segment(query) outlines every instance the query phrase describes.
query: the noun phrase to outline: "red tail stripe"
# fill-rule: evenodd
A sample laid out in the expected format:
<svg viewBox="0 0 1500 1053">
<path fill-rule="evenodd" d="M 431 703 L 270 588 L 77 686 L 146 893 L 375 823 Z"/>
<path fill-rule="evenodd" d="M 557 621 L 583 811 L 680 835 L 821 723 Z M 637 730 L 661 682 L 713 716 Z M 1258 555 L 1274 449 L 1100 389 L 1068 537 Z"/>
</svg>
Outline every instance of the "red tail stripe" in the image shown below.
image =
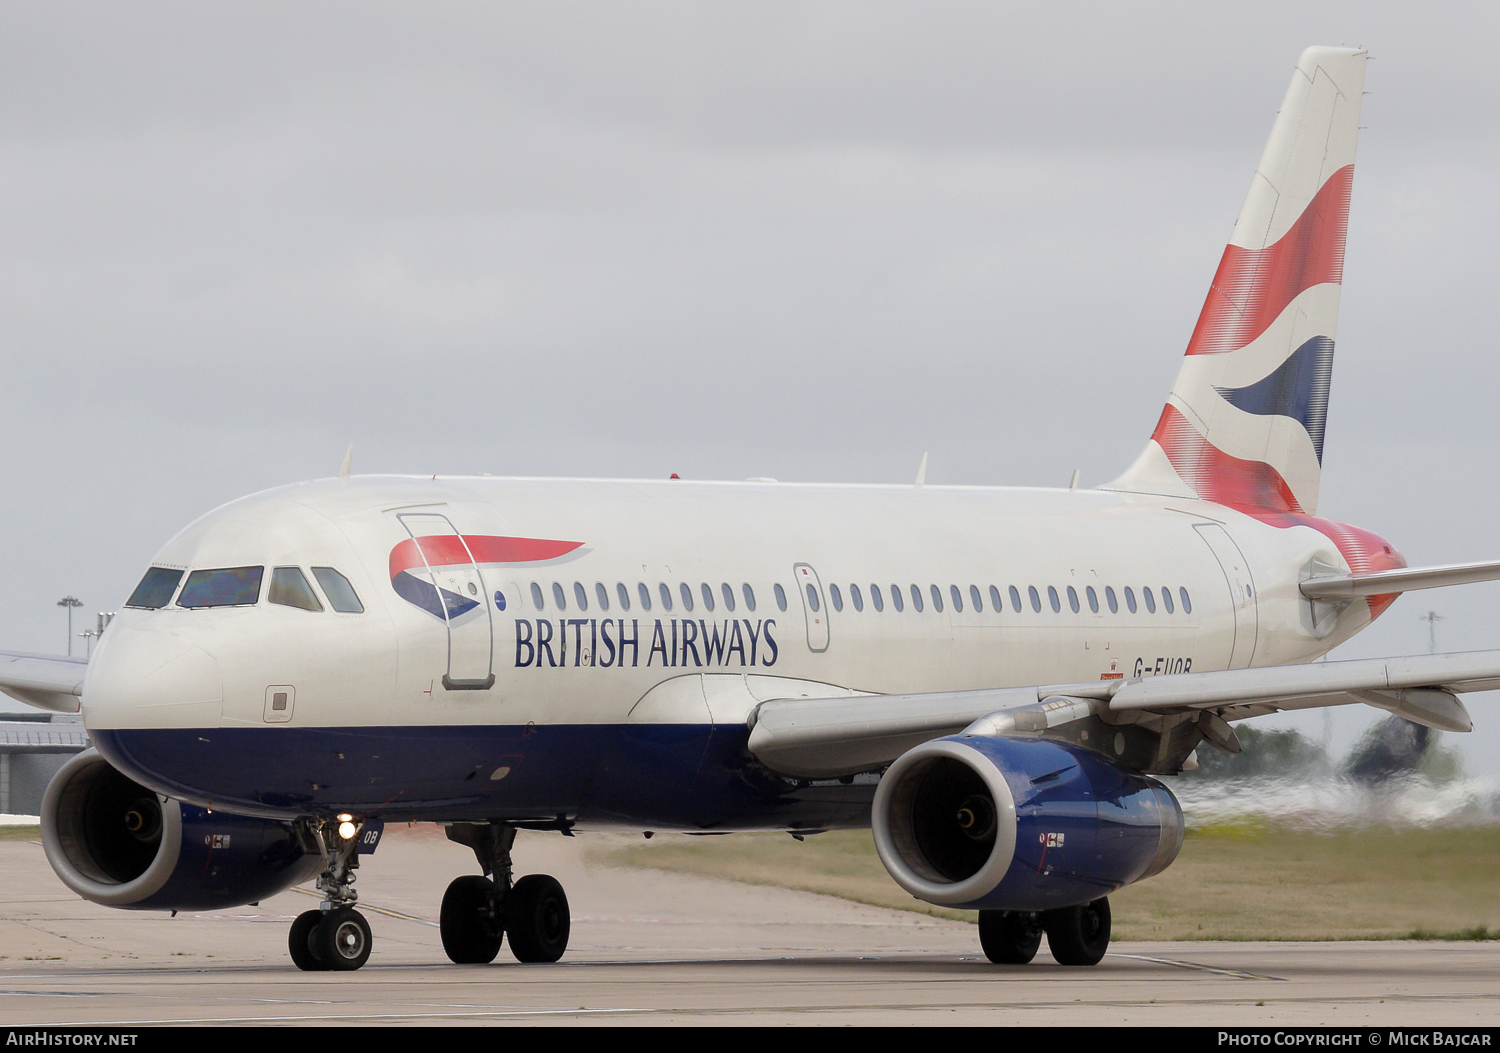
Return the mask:
<svg viewBox="0 0 1500 1053">
<path fill-rule="evenodd" d="M 1220 450 L 1205 439 L 1173 405 L 1166 404 L 1152 437 L 1162 448 L 1179 477 L 1203 499 L 1225 504 L 1281 512 L 1302 512 L 1301 508 L 1284 479 L 1270 464 L 1236 458 Z"/>
<path fill-rule="evenodd" d="M 1250 511 L 1254 517 L 1270 525 L 1284 529 L 1301 525 L 1317 530 L 1329 538 L 1341 552 L 1353 573 L 1360 574 L 1407 567 L 1406 559 L 1386 541 L 1372 532 L 1340 522 L 1301 514 L 1266 513 Z M 1365 597 L 1371 618 L 1377 617 L 1393 603 L 1399 594 L 1392 593 Z"/>
<path fill-rule="evenodd" d="M 1190 355 L 1224 353 L 1245 346 L 1266 330 L 1297 295 L 1318 284 L 1341 283 L 1352 182 L 1353 166 L 1348 165 L 1331 175 L 1292 227 L 1275 243 L 1258 251 L 1227 245 L 1186 352 Z"/>
</svg>

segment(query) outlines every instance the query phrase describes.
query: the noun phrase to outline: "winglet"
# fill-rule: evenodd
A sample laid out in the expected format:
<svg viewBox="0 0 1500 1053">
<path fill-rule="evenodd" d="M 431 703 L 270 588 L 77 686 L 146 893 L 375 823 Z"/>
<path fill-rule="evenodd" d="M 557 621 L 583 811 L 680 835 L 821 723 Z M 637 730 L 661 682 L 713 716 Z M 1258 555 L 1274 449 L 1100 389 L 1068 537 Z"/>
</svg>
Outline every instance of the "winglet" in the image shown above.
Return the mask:
<svg viewBox="0 0 1500 1053">
<path fill-rule="evenodd" d="M 346 450 L 338 475 L 341 485 L 346 486 L 348 485 L 352 463 L 353 445 L 351 440 Z"/>
</svg>

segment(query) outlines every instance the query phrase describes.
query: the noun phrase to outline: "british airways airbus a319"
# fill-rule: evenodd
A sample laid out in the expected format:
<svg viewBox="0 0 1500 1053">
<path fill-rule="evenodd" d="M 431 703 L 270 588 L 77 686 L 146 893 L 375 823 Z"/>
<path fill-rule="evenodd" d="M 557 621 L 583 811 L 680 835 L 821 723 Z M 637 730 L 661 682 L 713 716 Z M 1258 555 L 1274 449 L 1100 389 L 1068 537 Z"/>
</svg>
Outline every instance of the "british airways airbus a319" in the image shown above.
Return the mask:
<svg viewBox="0 0 1500 1053">
<path fill-rule="evenodd" d="M 358 969 L 372 949 L 351 873 L 388 820 L 434 821 L 475 852 L 480 872 L 455 877 L 441 900 L 442 943 L 454 962 L 491 962 L 506 941 L 520 961 L 556 961 L 569 941 L 568 899 L 554 878 L 512 872 L 516 830 L 822 831 L 868 825 L 892 879 L 925 902 L 979 910 L 981 945 L 992 962 L 1027 963 L 1045 935 L 1058 962 L 1091 966 L 1109 945 L 1109 893 L 1167 868 L 1183 843 L 1182 809 L 1157 776 L 1191 768 L 1200 749 L 1240 750 L 1233 722 L 1284 709 L 1363 703 L 1445 731 L 1471 728 L 1458 693 L 1500 687 L 1500 651 L 1309 664 L 1366 626 L 1406 590 L 1500 578 L 1500 562 L 1415 568 L 1375 533 L 1318 516 L 1321 459 L 1366 53 L 1317 47 L 1302 55 L 1158 424 L 1136 461 L 1108 486 L 1087 490 L 439 477 L 336 477 L 255 494 L 206 514 L 162 547 L 88 664 L 11 654 L 0 666 L 0 688 L 37 706 L 82 713 L 94 746 L 64 766 L 46 792 L 42 820 L 47 857 L 68 888 L 97 903 L 132 909 L 203 909 L 245 904 L 315 877 L 324 900 L 292 923 L 289 955 L 300 969 Z"/>
</svg>

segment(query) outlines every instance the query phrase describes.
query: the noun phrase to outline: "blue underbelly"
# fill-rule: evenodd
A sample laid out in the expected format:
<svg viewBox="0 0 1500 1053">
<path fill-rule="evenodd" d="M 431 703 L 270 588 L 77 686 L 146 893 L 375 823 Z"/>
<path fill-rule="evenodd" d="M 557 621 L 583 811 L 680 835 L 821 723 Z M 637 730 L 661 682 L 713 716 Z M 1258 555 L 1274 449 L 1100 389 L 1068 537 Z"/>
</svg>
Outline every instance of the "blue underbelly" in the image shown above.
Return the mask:
<svg viewBox="0 0 1500 1053">
<path fill-rule="evenodd" d="M 126 774 L 172 797 L 247 814 L 286 816 L 346 812 L 395 820 L 448 821 L 487 819 L 521 820 L 530 825 L 580 825 L 704 829 L 867 827 L 874 784 L 810 784 L 768 773 L 747 755 L 745 727 L 634 724 L 425 727 L 144 729 L 95 731 L 90 734 L 99 751 Z"/>
</svg>

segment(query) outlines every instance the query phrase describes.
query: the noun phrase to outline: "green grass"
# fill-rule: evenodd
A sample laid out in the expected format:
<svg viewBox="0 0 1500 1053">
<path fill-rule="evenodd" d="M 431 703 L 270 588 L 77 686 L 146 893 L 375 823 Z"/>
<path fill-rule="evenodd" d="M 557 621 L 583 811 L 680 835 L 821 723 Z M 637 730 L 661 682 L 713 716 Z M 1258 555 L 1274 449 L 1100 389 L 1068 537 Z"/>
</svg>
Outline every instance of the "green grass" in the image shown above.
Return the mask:
<svg viewBox="0 0 1500 1053">
<path fill-rule="evenodd" d="M 1477 940 L 1500 938 L 1500 827 L 1447 827 L 1425 830 L 1372 827 L 1313 833 L 1261 821 L 1211 825 L 1190 830 L 1178 860 L 1162 874 L 1111 895 L 1115 938 L 1123 940 L 1284 940 L 1405 939 Z M 605 852 L 607 863 L 704 874 L 837 896 L 859 902 L 941 916 L 974 919 L 974 912 L 949 910 L 917 901 L 894 884 L 876 858 L 868 831 L 846 831 L 813 836 L 800 843 L 783 834 L 749 834 L 710 838 L 664 836 Z"/>
</svg>

